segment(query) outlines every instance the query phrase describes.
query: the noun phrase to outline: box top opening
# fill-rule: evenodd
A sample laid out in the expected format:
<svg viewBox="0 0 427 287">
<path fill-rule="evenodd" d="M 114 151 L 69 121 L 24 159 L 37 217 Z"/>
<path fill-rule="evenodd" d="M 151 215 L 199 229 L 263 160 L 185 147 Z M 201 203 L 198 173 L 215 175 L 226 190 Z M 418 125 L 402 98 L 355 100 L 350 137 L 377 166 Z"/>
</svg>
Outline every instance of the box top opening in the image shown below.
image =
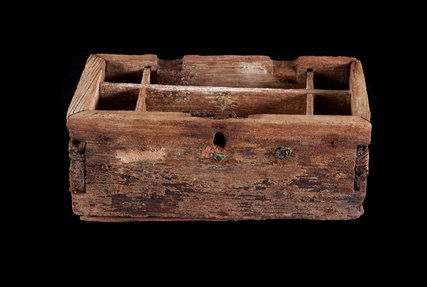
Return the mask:
<svg viewBox="0 0 427 287">
<path fill-rule="evenodd" d="M 99 77 L 92 82 L 94 98 L 91 109 L 104 110 L 132 110 L 138 112 L 180 112 L 189 113 L 194 116 L 213 117 L 247 117 L 254 114 L 342 115 L 355 115 L 356 110 L 352 105 L 360 105 L 364 118 L 368 119 L 369 109 L 360 62 L 353 58 L 345 57 L 326 57 L 304 56 L 292 61 L 275 61 L 266 56 L 201 56 L 189 55 L 177 60 L 159 60 L 156 55 L 121 55 L 101 54 L 91 56 L 96 59 Z"/>
</svg>

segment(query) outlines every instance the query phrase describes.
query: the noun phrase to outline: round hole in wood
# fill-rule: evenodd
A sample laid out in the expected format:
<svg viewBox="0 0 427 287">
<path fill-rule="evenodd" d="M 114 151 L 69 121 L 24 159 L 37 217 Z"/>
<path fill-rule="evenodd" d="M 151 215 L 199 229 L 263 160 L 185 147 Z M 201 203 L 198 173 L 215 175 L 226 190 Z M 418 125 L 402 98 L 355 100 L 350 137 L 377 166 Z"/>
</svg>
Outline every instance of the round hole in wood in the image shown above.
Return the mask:
<svg viewBox="0 0 427 287">
<path fill-rule="evenodd" d="M 223 133 L 221 132 L 217 132 L 214 137 L 213 143 L 218 146 L 222 148 L 225 148 L 226 143 L 226 139 Z"/>
</svg>

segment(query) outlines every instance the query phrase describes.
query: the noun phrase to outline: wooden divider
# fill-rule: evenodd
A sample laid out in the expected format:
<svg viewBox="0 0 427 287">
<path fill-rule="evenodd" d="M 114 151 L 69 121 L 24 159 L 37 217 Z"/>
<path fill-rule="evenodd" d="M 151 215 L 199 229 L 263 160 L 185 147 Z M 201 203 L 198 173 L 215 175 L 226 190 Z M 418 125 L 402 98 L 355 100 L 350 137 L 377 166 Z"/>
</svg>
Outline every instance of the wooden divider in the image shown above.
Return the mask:
<svg viewBox="0 0 427 287">
<path fill-rule="evenodd" d="M 251 114 L 305 114 L 306 103 L 305 94 L 305 90 L 269 89 L 261 88 L 239 88 L 184 86 L 158 85 L 151 85 L 146 87 L 147 95 L 147 111 L 180 112 L 220 112 L 230 112 L 234 114 L 238 117 L 246 117 Z"/>
<path fill-rule="evenodd" d="M 105 82 L 101 83 L 99 96 L 101 101 L 110 101 L 115 96 L 120 98 L 124 101 L 132 101 L 136 96 L 138 100 L 135 110 L 140 111 L 185 112 L 231 112 L 235 114 L 239 117 L 246 117 L 251 114 L 313 114 L 313 100 L 309 105 L 307 101 L 307 95 L 318 96 L 333 102 L 333 99 L 337 99 L 337 103 L 345 103 L 345 99 L 351 94 L 348 90 L 332 90 L 310 89 L 313 84 L 308 84 L 308 89 L 285 89 L 251 88 L 211 87 L 167 85 L 148 84 L 149 72 L 147 71 L 141 84 L 121 83 L 113 83 Z M 122 106 L 131 106 L 131 104 L 123 104 Z M 307 113 L 309 109 L 312 113 Z"/>
<path fill-rule="evenodd" d="M 143 71 L 143 76 L 141 82 L 140 93 L 139 91 L 138 101 L 136 105 L 136 111 L 146 111 L 146 102 L 147 92 L 146 88 L 150 83 L 151 72 L 150 67 L 145 67 Z"/>
<path fill-rule="evenodd" d="M 314 98 L 313 93 L 309 92 L 307 94 L 306 113 L 308 115 L 313 115 L 314 113 Z M 314 88 L 314 74 L 312 69 L 308 69 L 310 70 L 307 70 L 306 87 L 307 90 L 313 90 Z"/>
</svg>

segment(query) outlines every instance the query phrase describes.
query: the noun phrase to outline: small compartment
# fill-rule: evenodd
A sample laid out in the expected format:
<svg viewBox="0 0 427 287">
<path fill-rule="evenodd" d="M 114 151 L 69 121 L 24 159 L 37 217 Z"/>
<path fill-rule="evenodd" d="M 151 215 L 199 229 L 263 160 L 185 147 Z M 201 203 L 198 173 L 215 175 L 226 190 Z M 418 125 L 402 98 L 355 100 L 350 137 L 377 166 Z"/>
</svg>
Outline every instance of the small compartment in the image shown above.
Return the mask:
<svg viewBox="0 0 427 287">
<path fill-rule="evenodd" d="M 143 70 L 127 71 L 120 71 L 120 69 L 112 68 L 110 68 L 110 72 L 108 68 L 105 76 L 105 81 L 107 82 L 120 83 L 134 83 L 136 84 L 141 83 L 142 76 L 143 74 Z"/>
<path fill-rule="evenodd" d="M 140 87 L 136 86 L 136 87 L 124 84 L 118 84 L 102 83 L 100 88 L 99 95 L 99 99 L 98 104 L 96 110 L 135 110 L 138 99 Z"/>
<path fill-rule="evenodd" d="M 349 92 L 342 91 L 342 93 L 328 94 L 327 93 L 314 95 L 314 115 L 351 115 L 351 97 Z"/>
<path fill-rule="evenodd" d="M 322 69 L 314 70 L 314 88 L 317 89 L 340 90 L 349 90 L 349 65 L 342 65 L 344 66 L 339 66 L 333 69 Z"/>
<path fill-rule="evenodd" d="M 120 83 L 134 83 L 138 84 L 141 83 L 143 72 L 144 66 L 138 66 L 134 65 L 132 66 L 126 65 L 126 63 L 110 61 L 106 62 L 105 78 L 105 82 Z"/>
<path fill-rule="evenodd" d="M 158 60 L 156 55 L 117 55 L 113 57 L 107 55 L 103 55 L 106 61 L 105 64 L 105 82 L 120 83 L 132 83 L 139 84 L 141 83 L 144 69 L 148 67 L 152 70 L 152 78 L 155 79 L 155 73 L 158 64 Z"/>
</svg>

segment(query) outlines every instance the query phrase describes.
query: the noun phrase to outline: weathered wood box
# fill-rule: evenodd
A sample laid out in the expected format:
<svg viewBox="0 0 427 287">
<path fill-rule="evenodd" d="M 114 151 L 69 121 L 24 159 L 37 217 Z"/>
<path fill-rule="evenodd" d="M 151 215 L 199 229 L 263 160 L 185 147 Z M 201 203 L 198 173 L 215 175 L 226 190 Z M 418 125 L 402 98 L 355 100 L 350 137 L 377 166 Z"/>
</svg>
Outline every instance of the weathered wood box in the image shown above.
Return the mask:
<svg viewBox="0 0 427 287">
<path fill-rule="evenodd" d="M 67 114 L 67 124 L 70 136 L 70 185 L 73 209 L 83 220 L 102 221 L 187 220 L 245 220 L 298 218 L 309 219 L 353 219 L 362 216 L 368 170 L 368 146 L 371 134 L 370 114 L 362 65 L 357 59 L 345 57 L 300 57 L 294 61 L 275 61 L 263 56 L 186 56 L 180 60 L 159 60 L 156 55 L 102 55 L 90 55 Z"/>
</svg>

